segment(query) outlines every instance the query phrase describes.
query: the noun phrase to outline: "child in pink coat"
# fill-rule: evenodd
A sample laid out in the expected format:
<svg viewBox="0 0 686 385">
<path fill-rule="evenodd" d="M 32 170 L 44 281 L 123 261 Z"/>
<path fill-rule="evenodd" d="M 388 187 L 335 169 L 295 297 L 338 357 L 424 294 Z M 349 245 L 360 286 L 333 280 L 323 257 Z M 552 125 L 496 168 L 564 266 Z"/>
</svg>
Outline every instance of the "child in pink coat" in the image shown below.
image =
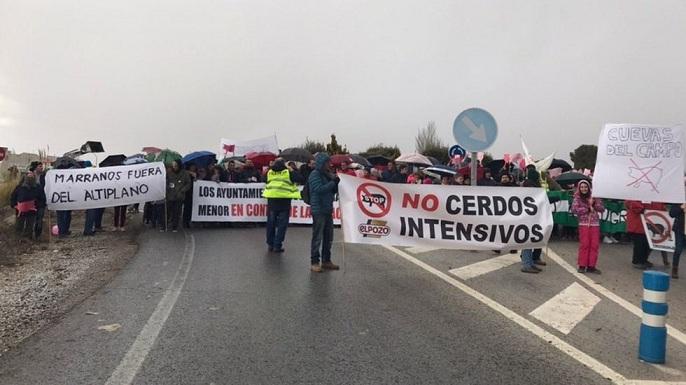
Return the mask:
<svg viewBox="0 0 686 385">
<path fill-rule="evenodd" d="M 599 249 L 600 232 L 599 225 L 600 214 L 605 210 L 602 200 L 592 197 L 591 188 L 589 181 L 582 180 L 578 183 L 571 209 L 571 213 L 575 215 L 578 219 L 579 224 L 578 229 L 579 235 L 578 264 L 578 272 L 582 273 L 589 272 L 600 274 L 600 271 L 596 267 Z"/>
</svg>

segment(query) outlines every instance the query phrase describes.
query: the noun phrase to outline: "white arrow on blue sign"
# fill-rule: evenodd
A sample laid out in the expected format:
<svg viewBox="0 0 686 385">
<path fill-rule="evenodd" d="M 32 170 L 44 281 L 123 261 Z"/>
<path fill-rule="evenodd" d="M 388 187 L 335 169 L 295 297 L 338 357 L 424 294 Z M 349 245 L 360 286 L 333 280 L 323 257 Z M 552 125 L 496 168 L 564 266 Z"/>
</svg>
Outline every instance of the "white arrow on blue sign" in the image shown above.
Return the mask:
<svg viewBox="0 0 686 385">
<path fill-rule="evenodd" d="M 456 141 L 467 150 L 473 152 L 483 151 L 490 147 L 494 142 L 497 136 L 497 123 L 491 114 L 485 110 L 478 108 L 470 108 L 460 113 L 453 123 L 453 134 Z"/>
</svg>

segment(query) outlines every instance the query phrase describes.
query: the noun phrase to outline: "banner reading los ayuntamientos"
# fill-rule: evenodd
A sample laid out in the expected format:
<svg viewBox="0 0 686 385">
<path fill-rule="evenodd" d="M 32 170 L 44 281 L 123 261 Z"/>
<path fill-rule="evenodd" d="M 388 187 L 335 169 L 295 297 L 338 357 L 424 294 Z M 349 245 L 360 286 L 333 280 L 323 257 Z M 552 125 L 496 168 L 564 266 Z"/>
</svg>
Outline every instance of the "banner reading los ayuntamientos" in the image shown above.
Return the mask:
<svg viewBox="0 0 686 385">
<path fill-rule="evenodd" d="M 164 164 L 159 162 L 133 165 L 98 168 L 72 169 L 53 169 L 48 171 L 46 175 L 46 198 L 49 210 L 74 210 L 120 206 L 164 199 L 166 195 L 166 170 Z"/>
<path fill-rule="evenodd" d="M 339 174 L 341 179 L 339 189 L 345 241 L 354 243 L 383 244 L 402 246 L 423 246 L 458 249 L 489 250 L 539 248 L 547 243 L 553 227 L 552 209 L 544 188 L 448 186 L 380 183 Z"/>
<path fill-rule="evenodd" d="M 220 183 L 208 181 L 196 181 L 193 187 L 193 203 L 192 222 L 267 222 L 267 199 L 261 197 L 265 186 L 265 183 Z M 310 205 L 305 204 L 302 200 L 292 200 L 289 223 L 298 224 L 312 224 Z M 340 224 L 340 210 L 337 200 L 334 204 L 334 224 Z"/>
<path fill-rule="evenodd" d="M 683 203 L 685 193 L 683 180 L 684 170 L 684 150 L 681 126 L 670 127 L 628 124 L 606 124 L 599 138 L 597 159 L 593 182 L 593 195 L 596 197 L 645 201 Z"/>
</svg>

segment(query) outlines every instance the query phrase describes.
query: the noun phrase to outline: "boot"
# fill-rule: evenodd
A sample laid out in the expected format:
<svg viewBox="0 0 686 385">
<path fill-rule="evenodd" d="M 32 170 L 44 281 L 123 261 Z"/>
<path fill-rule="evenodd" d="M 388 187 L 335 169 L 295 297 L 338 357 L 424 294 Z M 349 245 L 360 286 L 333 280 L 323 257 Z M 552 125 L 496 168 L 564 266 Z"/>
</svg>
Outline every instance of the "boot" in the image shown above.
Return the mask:
<svg viewBox="0 0 686 385">
<path fill-rule="evenodd" d="M 672 269 L 671 277 L 674 279 L 678 279 L 679 278 L 678 273 L 678 267 L 676 266 L 675 265 Z"/>
</svg>

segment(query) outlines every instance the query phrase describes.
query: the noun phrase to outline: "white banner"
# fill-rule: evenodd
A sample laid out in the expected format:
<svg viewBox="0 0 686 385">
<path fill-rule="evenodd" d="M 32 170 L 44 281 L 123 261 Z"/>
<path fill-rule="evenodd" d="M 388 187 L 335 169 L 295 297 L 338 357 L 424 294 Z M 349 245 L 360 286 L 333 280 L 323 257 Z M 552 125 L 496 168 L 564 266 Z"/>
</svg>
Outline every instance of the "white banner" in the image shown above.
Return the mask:
<svg viewBox="0 0 686 385">
<path fill-rule="evenodd" d="M 545 190 L 540 188 L 449 186 L 380 183 L 338 174 L 341 179 L 339 189 L 343 221 L 344 238 L 346 242 L 403 246 L 423 246 L 452 249 L 491 250 L 539 248 L 547 244 L 553 225 L 552 211 Z"/>
<path fill-rule="evenodd" d="M 645 210 L 643 214 L 641 214 L 642 223 L 651 249 L 656 250 L 671 252 L 673 253 L 675 248 L 675 235 L 673 231 L 673 224 L 674 220 L 667 211 L 649 210 Z"/>
<path fill-rule="evenodd" d="M 110 207 L 160 200 L 166 197 L 166 170 L 163 163 L 157 162 L 125 166 L 77 169 L 50 169 L 46 175 L 46 195 L 49 210 L 73 210 Z"/>
<path fill-rule="evenodd" d="M 220 147 L 218 159 L 235 156 L 243 156 L 248 153 L 253 152 L 270 152 L 276 154 L 280 153 L 279 152 L 276 135 L 268 137 L 250 140 L 241 141 L 221 138 L 220 143 Z"/>
<path fill-rule="evenodd" d="M 681 127 L 671 127 L 625 124 L 606 124 L 599 138 L 597 161 L 593 181 L 593 195 L 597 197 L 635 200 L 647 202 L 684 202 L 685 193 L 683 180 L 684 170 L 684 151 Z"/>
<path fill-rule="evenodd" d="M 192 222 L 267 222 L 267 199 L 261 197 L 265 183 L 252 183 L 248 184 L 238 183 L 220 183 L 208 181 L 195 181 L 193 188 L 193 203 Z M 312 224 L 311 208 L 301 200 L 292 200 L 289 223 L 296 224 Z M 337 201 L 334 201 L 334 224 L 340 224 L 340 209 Z"/>
</svg>

